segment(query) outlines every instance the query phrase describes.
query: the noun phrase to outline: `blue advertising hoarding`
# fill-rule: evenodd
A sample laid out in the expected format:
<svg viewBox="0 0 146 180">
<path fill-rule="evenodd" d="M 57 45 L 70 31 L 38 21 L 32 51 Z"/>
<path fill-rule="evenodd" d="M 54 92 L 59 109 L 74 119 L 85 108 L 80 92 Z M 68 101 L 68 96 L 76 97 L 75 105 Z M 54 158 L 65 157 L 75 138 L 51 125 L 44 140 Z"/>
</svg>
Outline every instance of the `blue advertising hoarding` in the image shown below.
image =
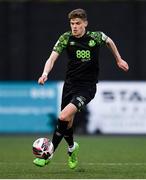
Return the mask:
<svg viewBox="0 0 146 180">
<path fill-rule="evenodd" d="M 58 110 L 58 106 L 57 102 L 58 94 L 57 83 L 55 82 L 49 82 L 44 85 L 46 86 L 41 86 L 36 83 L 38 82 L 1 82 L 0 85 L 0 133 L 51 133 L 54 129 L 56 123 L 56 119 Z"/>
</svg>

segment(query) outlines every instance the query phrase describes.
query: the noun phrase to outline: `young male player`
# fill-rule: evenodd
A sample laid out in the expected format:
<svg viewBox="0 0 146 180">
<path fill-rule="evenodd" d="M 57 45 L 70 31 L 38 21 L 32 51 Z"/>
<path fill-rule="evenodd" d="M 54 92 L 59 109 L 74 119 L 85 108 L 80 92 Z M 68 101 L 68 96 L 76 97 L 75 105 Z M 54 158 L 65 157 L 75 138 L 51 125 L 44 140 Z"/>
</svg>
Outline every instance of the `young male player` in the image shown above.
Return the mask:
<svg viewBox="0 0 146 180">
<path fill-rule="evenodd" d="M 98 59 L 100 46 L 105 45 L 110 49 L 116 61 L 117 66 L 124 71 L 128 71 L 129 68 L 127 62 L 122 59 L 119 53 L 115 44 L 110 37 L 106 36 L 103 32 L 99 32 L 85 31 L 88 24 L 87 17 L 85 10 L 81 9 L 76 9 L 67 14 L 70 22 L 71 31 L 66 32 L 62 35 L 60 37 L 55 45 L 51 54 L 45 64 L 43 72 L 41 76 L 38 81 L 39 84 L 43 85 L 47 80 L 48 75 L 52 69 L 55 62 L 64 49 L 67 51 L 68 58 L 69 60 L 67 68 L 65 81 L 63 89 L 61 109 L 61 112 L 58 118 L 58 123 L 55 131 L 53 135 L 52 142 L 54 146 L 54 152 L 63 137 L 68 144 L 68 152 L 69 156 L 68 163 L 69 167 L 73 169 L 77 166 L 78 162 L 77 157 L 79 146 L 77 142 L 74 142 L 73 135 L 73 120 L 75 115 L 77 111 L 79 111 L 93 99 L 95 95 L 96 91 L 96 84 L 98 81 L 98 74 L 99 70 Z M 45 166 L 50 160 L 41 159 L 37 158 L 32 162 L 39 166 Z"/>
</svg>

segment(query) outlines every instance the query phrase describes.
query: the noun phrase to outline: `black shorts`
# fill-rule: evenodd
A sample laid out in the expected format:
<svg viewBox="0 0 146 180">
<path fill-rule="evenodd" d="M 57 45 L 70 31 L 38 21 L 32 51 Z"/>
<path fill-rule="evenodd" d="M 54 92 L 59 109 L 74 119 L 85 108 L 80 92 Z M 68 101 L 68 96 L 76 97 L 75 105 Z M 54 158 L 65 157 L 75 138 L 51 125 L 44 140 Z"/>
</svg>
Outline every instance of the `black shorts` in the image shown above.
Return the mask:
<svg viewBox="0 0 146 180">
<path fill-rule="evenodd" d="M 63 89 L 62 97 L 61 110 L 63 109 L 70 103 L 74 104 L 77 107 L 78 111 L 79 111 L 93 99 L 95 95 L 96 91 L 96 84 L 89 87 L 81 87 L 77 86 L 69 85 L 65 83 Z"/>
</svg>

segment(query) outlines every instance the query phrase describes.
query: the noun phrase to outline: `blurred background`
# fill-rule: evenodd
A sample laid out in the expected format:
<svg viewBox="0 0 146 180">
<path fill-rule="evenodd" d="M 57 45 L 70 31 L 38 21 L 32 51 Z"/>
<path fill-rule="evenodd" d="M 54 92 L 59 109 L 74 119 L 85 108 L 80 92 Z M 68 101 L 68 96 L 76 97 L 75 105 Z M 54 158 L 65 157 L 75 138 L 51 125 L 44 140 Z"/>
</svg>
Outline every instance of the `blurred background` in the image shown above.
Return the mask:
<svg viewBox="0 0 146 180">
<path fill-rule="evenodd" d="M 49 76 L 49 79 L 45 86 L 38 86 L 37 81 L 42 72 L 46 60 L 49 56 L 52 49 L 61 34 L 70 29 L 67 14 L 72 10 L 76 8 L 82 8 L 87 11 L 89 24 L 88 29 L 92 31 L 102 31 L 107 35 L 113 39 L 117 46 L 123 59 L 128 62 L 130 69 L 128 73 L 123 72 L 117 68 L 115 61 L 111 53 L 108 49 L 103 47 L 100 52 L 100 68 L 99 83 L 97 86 L 97 93 L 95 98 L 82 112 L 77 114 L 75 120 L 75 132 L 78 134 L 146 134 L 146 79 L 146 75 L 145 71 L 146 63 L 145 57 L 146 53 L 145 47 L 146 47 L 145 35 L 146 29 L 146 1 L 126 0 L 103 0 L 63 0 L 59 1 L 39 0 L 1 0 L 0 3 L 0 134 L 17 133 L 52 133 L 56 123 L 56 119 L 60 109 L 61 91 L 66 69 L 66 65 L 68 61 L 65 52 L 60 56 Z"/>
</svg>

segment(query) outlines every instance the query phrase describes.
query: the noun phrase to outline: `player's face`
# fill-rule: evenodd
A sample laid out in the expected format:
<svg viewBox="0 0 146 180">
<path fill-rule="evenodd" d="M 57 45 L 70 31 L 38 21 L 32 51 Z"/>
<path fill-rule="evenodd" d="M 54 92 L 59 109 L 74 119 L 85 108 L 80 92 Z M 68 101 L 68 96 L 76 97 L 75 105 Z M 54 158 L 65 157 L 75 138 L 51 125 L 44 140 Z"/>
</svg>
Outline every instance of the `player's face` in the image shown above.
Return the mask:
<svg viewBox="0 0 146 180">
<path fill-rule="evenodd" d="M 71 19 L 70 22 L 71 29 L 73 36 L 78 37 L 78 38 L 83 36 L 85 32 L 85 28 L 87 27 L 87 21 L 83 21 L 82 19 L 78 18 L 73 18 L 75 19 Z"/>
</svg>

